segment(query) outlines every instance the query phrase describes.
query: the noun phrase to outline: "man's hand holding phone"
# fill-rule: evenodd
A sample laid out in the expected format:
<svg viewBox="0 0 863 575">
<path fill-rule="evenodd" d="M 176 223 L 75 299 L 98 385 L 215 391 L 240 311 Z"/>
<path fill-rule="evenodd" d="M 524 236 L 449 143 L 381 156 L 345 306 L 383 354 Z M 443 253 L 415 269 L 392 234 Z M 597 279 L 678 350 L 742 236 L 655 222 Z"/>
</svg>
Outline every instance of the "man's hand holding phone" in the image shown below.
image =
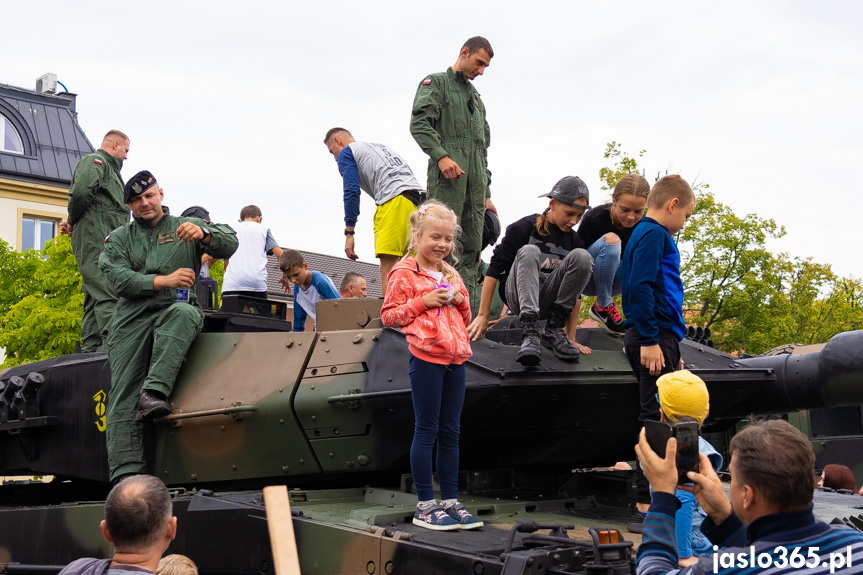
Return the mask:
<svg viewBox="0 0 863 575">
<path fill-rule="evenodd" d="M 645 438 L 654 453 L 664 453 L 666 442 L 671 437 L 676 438 L 676 456 L 675 461 L 678 472 L 678 484 L 690 482 L 685 473 L 691 470 L 698 470 L 698 444 L 699 430 L 697 422 L 679 422 L 671 426 L 663 421 L 646 420 L 645 425 Z"/>
<path fill-rule="evenodd" d="M 701 506 L 715 524 L 718 525 L 732 514 L 732 507 L 726 495 L 721 481 L 716 474 L 710 461 L 706 455 L 699 453 L 699 473 L 693 472 L 688 473 L 688 481 L 694 485 L 681 485 L 680 489 L 693 493 Z"/>
<path fill-rule="evenodd" d="M 669 436 L 667 440 L 663 458 L 653 450 L 647 439 L 646 428 L 642 428 L 639 437 L 639 442 L 635 447 L 636 454 L 647 478 L 655 492 L 675 493 L 678 482 L 678 473 L 676 464 L 677 442 L 674 438 Z"/>
</svg>

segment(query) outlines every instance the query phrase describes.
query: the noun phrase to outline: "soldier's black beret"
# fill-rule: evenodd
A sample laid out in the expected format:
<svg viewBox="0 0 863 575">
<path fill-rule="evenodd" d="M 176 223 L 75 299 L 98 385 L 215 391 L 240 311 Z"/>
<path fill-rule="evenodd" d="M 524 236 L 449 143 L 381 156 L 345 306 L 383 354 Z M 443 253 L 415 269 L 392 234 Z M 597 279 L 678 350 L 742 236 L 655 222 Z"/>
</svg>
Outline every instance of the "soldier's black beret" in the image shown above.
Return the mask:
<svg viewBox="0 0 863 575">
<path fill-rule="evenodd" d="M 131 178 L 127 182 L 124 188 L 124 202 L 128 204 L 132 198 L 138 196 L 151 187 L 158 184 L 155 178 L 148 170 L 144 170 L 137 173 Z"/>
</svg>

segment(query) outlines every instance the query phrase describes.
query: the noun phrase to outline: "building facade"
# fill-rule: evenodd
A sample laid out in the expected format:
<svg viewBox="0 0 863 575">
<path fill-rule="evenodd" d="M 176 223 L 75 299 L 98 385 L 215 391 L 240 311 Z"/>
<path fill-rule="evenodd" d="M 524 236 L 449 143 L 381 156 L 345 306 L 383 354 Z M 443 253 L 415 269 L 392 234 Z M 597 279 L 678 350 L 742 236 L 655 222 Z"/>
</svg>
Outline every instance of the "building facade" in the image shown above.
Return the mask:
<svg viewBox="0 0 863 575">
<path fill-rule="evenodd" d="M 66 216 L 67 194 L 75 167 L 82 156 L 95 150 L 78 124 L 75 108 L 75 95 L 70 93 L 50 94 L 0 84 L 0 238 L 17 250 L 40 249 L 59 232 L 59 224 Z"/>
</svg>

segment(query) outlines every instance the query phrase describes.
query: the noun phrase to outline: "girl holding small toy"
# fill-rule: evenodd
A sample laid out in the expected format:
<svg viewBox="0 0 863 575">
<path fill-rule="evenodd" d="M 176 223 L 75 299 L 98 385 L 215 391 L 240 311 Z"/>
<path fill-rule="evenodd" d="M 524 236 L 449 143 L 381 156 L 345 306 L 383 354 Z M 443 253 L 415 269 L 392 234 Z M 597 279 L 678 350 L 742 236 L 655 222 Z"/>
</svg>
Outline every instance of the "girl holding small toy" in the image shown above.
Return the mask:
<svg viewBox="0 0 863 575">
<path fill-rule="evenodd" d="M 482 527 L 484 523 L 471 515 L 457 499 L 460 420 L 465 391 L 465 362 L 472 354 L 466 327 L 471 321 L 468 292 L 460 276 L 444 259 L 452 250 L 460 230 L 454 213 L 442 203 L 432 200 L 421 205 L 410 217 L 411 229 L 407 256 L 397 263 L 389 274 L 385 299 L 380 313 L 384 326 L 401 328 L 409 343 L 411 392 L 415 415 L 415 429 L 410 455 L 411 466 L 418 502 L 413 521 L 415 525 L 435 530 L 472 529 Z M 436 465 L 441 491 L 441 503 L 436 502 L 432 486 L 432 456 L 435 440 L 438 444 Z"/>
</svg>

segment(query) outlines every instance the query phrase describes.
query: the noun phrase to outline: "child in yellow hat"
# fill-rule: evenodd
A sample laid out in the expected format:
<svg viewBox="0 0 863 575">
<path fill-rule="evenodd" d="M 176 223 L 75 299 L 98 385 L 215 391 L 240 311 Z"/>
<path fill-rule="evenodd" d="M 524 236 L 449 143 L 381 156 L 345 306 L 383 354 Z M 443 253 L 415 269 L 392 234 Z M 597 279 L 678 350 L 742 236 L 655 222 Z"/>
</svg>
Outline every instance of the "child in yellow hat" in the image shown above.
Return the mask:
<svg viewBox="0 0 863 575">
<path fill-rule="evenodd" d="M 696 421 L 700 428 L 709 413 L 709 393 L 703 380 L 686 369 L 662 375 L 657 381 L 657 399 L 659 403 L 661 420 L 672 424 L 687 421 Z M 677 489 L 676 496 L 682 504 L 675 516 L 675 525 L 679 562 L 680 567 L 685 567 L 697 562 L 699 557 L 713 553 L 713 546 L 700 531 L 700 526 L 706 514 L 696 500 L 692 493 Z M 717 472 L 722 466 L 723 458 L 708 441 L 699 435 L 699 451 L 707 456 Z"/>
</svg>

